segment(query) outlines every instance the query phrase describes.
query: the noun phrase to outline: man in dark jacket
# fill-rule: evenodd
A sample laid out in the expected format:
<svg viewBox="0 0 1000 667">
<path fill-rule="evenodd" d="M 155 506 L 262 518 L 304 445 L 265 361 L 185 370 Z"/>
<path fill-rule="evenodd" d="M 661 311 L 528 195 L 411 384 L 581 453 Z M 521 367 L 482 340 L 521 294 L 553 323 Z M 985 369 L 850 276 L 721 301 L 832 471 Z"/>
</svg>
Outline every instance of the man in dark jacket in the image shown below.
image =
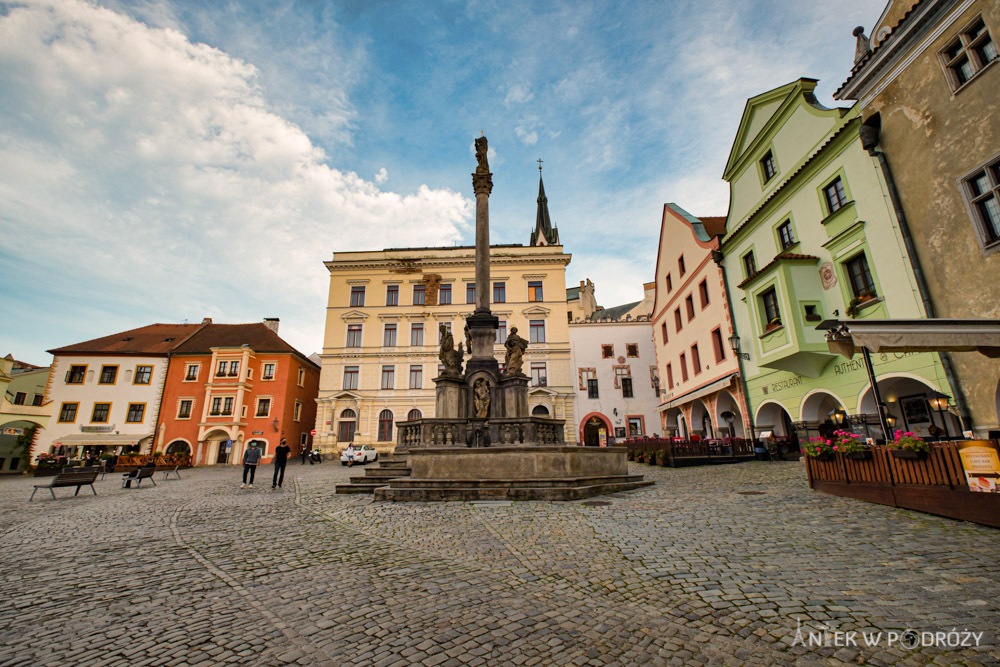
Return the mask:
<svg viewBox="0 0 1000 667">
<path fill-rule="evenodd" d="M 276 449 L 273 461 L 274 463 L 274 473 L 272 483 L 272 489 L 282 486 L 287 459 L 290 449 L 286 443 L 286 439 L 282 438 L 279 445 Z"/>
<path fill-rule="evenodd" d="M 261 452 L 257 445 L 256 441 L 251 441 L 243 456 L 242 462 L 244 466 L 243 477 L 243 482 L 240 488 L 246 488 L 249 475 L 249 488 L 253 488 L 253 484 L 256 468 L 261 459 Z"/>
</svg>

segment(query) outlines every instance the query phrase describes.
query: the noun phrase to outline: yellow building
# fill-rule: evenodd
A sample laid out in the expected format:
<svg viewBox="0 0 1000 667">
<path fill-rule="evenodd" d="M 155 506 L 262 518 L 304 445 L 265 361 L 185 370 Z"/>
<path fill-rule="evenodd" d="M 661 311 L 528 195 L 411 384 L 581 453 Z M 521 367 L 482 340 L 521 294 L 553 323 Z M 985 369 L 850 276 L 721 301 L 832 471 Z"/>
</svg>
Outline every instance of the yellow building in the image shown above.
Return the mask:
<svg viewBox="0 0 1000 667">
<path fill-rule="evenodd" d="M 435 386 L 432 379 L 439 375 L 439 333 L 441 325 L 453 331 L 456 343 L 463 342 L 465 319 L 475 308 L 474 246 L 443 248 L 409 248 L 337 253 L 325 264 L 331 274 L 319 394 L 315 444 L 328 452 L 345 449 L 347 442 L 371 444 L 383 453 L 395 448 L 395 422 L 435 416 Z M 495 353 L 502 365 L 506 335 L 515 328 L 530 343 L 524 358 L 524 371 L 529 377 L 529 411 L 566 420 L 566 442 L 576 442 L 570 355 L 565 269 L 571 258 L 560 245 L 537 242 L 537 246 L 505 245 L 491 246 L 491 310 L 500 320 Z"/>
</svg>

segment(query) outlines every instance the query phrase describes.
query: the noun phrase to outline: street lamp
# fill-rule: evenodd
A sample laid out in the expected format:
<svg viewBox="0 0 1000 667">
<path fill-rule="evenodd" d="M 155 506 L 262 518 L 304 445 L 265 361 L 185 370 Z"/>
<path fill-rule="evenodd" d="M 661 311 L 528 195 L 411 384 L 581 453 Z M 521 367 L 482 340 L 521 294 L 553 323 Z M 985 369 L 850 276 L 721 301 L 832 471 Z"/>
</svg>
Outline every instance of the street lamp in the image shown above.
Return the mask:
<svg viewBox="0 0 1000 667">
<path fill-rule="evenodd" d="M 945 438 L 950 437 L 947 420 L 945 416 L 951 397 L 942 393 L 935 391 L 928 400 L 928 402 L 932 408 L 940 413 L 942 423 L 944 430 Z"/>
<path fill-rule="evenodd" d="M 734 332 L 728 339 L 729 344 L 735 356 L 745 361 L 749 361 L 750 357 L 749 353 L 744 353 L 740 351 L 740 344 L 741 340 L 739 336 Z"/>
<path fill-rule="evenodd" d="M 834 425 L 839 427 L 844 425 L 847 415 L 846 411 L 842 407 L 838 407 L 831 411 L 828 415 L 831 421 Z"/>
</svg>

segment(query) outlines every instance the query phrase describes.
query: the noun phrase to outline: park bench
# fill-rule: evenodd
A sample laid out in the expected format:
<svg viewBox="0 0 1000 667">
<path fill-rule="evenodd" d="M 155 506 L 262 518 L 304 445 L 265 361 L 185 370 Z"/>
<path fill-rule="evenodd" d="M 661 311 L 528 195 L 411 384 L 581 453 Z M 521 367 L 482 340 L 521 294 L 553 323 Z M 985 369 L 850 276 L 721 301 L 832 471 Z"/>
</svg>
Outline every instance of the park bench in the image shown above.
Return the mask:
<svg viewBox="0 0 1000 667">
<path fill-rule="evenodd" d="M 53 488 L 76 486 L 76 491 L 73 496 L 78 495 L 81 486 L 88 485 L 96 496 L 97 495 L 93 485 L 99 473 L 97 470 L 85 471 L 81 471 L 78 469 L 73 469 L 69 472 L 61 472 L 52 477 L 48 484 L 36 484 L 29 500 L 30 503 L 39 488 L 45 488 L 49 489 L 53 499 L 57 499 Z"/>
<path fill-rule="evenodd" d="M 175 479 L 180 479 L 179 471 L 180 465 L 176 465 L 171 470 L 168 465 L 167 469 L 161 470 L 164 474 L 164 480 L 169 479 L 170 475 L 173 475 Z"/>
<path fill-rule="evenodd" d="M 123 474 L 122 488 L 131 488 L 131 482 L 136 481 L 136 488 L 140 487 L 143 479 L 148 479 L 156 486 L 153 476 L 156 471 L 155 466 L 144 466 L 129 473 Z"/>
</svg>

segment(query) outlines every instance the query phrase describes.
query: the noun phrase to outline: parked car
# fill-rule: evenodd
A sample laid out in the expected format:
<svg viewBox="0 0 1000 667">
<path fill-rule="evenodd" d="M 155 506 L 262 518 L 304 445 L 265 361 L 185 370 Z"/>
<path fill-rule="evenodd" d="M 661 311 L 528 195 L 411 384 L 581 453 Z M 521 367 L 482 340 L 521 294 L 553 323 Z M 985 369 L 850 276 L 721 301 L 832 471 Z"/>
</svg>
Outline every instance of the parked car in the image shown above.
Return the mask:
<svg viewBox="0 0 1000 667">
<path fill-rule="evenodd" d="M 350 465 L 354 463 L 365 463 L 378 460 L 378 452 L 370 445 L 361 445 L 347 448 L 342 454 L 340 458 L 342 465 Z"/>
</svg>

